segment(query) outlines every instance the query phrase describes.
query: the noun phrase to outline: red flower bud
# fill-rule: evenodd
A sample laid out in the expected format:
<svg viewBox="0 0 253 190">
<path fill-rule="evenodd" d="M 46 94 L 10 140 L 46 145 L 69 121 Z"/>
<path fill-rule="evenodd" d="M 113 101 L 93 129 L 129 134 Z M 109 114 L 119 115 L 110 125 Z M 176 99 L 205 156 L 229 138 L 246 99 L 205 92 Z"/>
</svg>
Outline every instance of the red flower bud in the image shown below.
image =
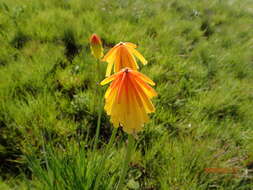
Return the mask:
<svg viewBox="0 0 253 190">
<path fill-rule="evenodd" d="M 90 38 L 90 46 L 92 53 L 93 54 L 95 58 L 100 59 L 103 57 L 103 49 L 101 40 L 99 36 L 95 34 L 92 34 Z"/>
</svg>

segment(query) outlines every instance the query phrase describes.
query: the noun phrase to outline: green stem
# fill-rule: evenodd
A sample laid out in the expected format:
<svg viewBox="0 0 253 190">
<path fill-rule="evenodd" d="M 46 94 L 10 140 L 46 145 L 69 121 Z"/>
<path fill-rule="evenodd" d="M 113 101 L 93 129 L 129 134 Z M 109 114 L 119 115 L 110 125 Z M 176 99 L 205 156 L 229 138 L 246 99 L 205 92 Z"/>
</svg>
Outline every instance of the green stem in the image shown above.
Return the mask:
<svg viewBox="0 0 253 190">
<path fill-rule="evenodd" d="M 102 111 L 103 108 L 102 107 L 102 101 L 100 100 L 98 113 L 98 117 L 96 129 L 95 138 L 94 147 L 94 151 L 97 147 L 99 134 L 100 132 L 101 121 Z"/>
<path fill-rule="evenodd" d="M 98 190 L 100 181 L 101 181 L 101 177 L 103 176 L 103 172 L 104 170 L 102 170 L 103 168 L 104 169 L 104 165 L 105 161 L 108 156 L 109 152 L 110 151 L 113 144 L 114 143 L 117 131 L 117 128 L 113 128 L 112 134 L 109 141 L 108 146 L 107 144 L 106 149 L 104 153 L 102 158 L 101 163 L 100 163 L 98 168 L 101 169 L 101 173 L 100 171 L 98 174 L 98 176 L 96 180 L 94 190 Z"/>
<path fill-rule="evenodd" d="M 97 85 L 99 85 L 100 79 L 100 62 L 101 61 L 97 60 L 97 75 L 96 79 L 97 83 L 96 84 L 96 88 L 94 96 L 95 97 L 94 100 L 94 107 L 98 102 L 98 107 L 97 111 L 98 113 L 98 117 L 96 129 L 95 138 L 94 147 L 94 151 L 97 147 L 99 134 L 100 133 L 101 119 L 102 113 L 103 107 L 102 109 L 103 101 L 103 100 L 101 96 L 102 92 L 101 90 L 103 90 Z"/>
<path fill-rule="evenodd" d="M 94 76 L 95 80 L 95 85 L 94 94 L 93 107 L 93 111 L 96 112 L 97 110 L 96 108 L 98 100 L 99 97 L 96 95 L 99 95 L 99 88 L 98 84 L 100 81 L 100 62 L 97 58 L 96 60 L 96 64 L 94 68 L 95 78 Z"/>
<path fill-rule="evenodd" d="M 132 135 L 129 134 L 128 137 L 128 144 L 126 152 L 125 159 L 123 165 L 122 172 L 120 177 L 118 187 L 117 185 L 117 190 L 122 190 L 123 188 L 124 183 L 126 176 L 129 162 L 130 162 L 131 153 L 133 148 L 134 143 L 134 139 Z"/>
<path fill-rule="evenodd" d="M 111 149 L 112 145 L 115 140 L 116 134 L 118 128 L 113 127 L 112 135 L 111 136 L 108 144 L 106 148 L 105 155 L 108 154 L 109 150 Z M 105 159 L 105 156 L 104 157 Z"/>
</svg>

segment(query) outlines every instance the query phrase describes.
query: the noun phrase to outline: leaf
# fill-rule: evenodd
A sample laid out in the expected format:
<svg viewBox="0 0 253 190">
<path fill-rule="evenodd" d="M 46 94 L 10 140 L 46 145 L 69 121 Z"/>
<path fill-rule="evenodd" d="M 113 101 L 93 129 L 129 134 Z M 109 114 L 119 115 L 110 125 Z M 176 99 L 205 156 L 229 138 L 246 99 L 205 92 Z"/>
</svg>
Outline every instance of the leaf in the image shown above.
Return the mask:
<svg viewBox="0 0 253 190">
<path fill-rule="evenodd" d="M 9 7 L 5 4 L 7 3 L 3 3 L 2 5 L 4 9 L 8 12 L 9 12 Z"/>
<path fill-rule="evenodd" d="M 134 180 L 135 179 L 130 179 L 127 184 L 127 187 L 131 189 L 139 189 L 140 187 L 139 182 Z"/>
</svg>

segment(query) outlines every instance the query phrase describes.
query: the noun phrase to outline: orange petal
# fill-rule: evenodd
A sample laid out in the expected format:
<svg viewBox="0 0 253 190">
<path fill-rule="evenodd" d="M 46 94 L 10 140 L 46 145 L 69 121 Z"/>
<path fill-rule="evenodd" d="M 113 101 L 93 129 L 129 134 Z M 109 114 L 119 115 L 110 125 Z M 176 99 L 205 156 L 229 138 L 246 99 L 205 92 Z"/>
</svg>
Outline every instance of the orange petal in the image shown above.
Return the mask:
<svg viewBox="0 0 253 190">
<path fill-rule="evenodd" d="M 115 57 L 114 70 L 114 72 L 119 72 L 120 71 L 122 66 L 121 65 L 122 60 L 121 53 L 121 47 L 119 47 L 119 50 L 118 48 L 117 53 Z"/>
<path fill-rule="evenodd" d="M 147 61 L 136 49 L 128 47 L 127 47 L 131 53 L 137 57 L 142 63 L 144 65 L 148 64 L 147 63 Z"/>
<path fill-rule="evenodd" d="M 128 42 L 124 42 L 124 44 L 128 47 L 133 48 L 137 48 L 137 45 L 133 44 L 135 43 Z"/>
<path fill-rule="evenodd" d="M 107 61 L 107 59 L 110 55 L 111 57 L 111 55 L 118 47 L 118 45 L 116 45 L 112 48 L 111 48 L 103 58 L 102 61 Z"/>
<path fill-rule="evenodd" d="M 151 98 L 155 96 L 157 96 L 157 94 L 155 90 L 144 82 L 144 81 L 137 77 L 135 77 L 136 80 L 140 86 L 144 91 L 147 91 L 145 92 L 149 94 L 147 95 Z"/>
<path fill-rule="evenodd" d="M 146 109 L 146 110 L 148 113 L 153 112 L 154 112 L 155 109 L 153 105 L 146 94 L 144 92 L 141 88 L 138 83 L 134 82 L 133 81 L 131 78 L 132 82 L 132 85 L 133 83 L 137 91 L 141 98 L 142 102 L 142 103 Z"/>
<path fill-rule="evenodd" d="M 108 77 L 102 81 L 101 80 L 100 85 L 104 85 L 114 80 L 118 75 L 123 74 L 121 73 L 117 73 L 113 75 L 112 75 L 109 77 Z"/>
<path fill-rule="evenodd" d="M 132 72 L 131 70 L 132 74 L 133 74 L 138 77 L 142 79 L 144 81 L 153 86 L 156 84 L 149 78 L 143 74 L 142 74 L 139 72 L 133 70 Z"/>
<path fill-rule="evenodd" d="M 119 85 L 119 88 L 117 98 L 117 102 L 119 103 L 122 92 L 123 86 L 125 81 L 126 75 L 128 73 L 124 72 L 123 71 L 123 76 Z"/>
<path fill-rule="evenodd" d="M 112 93 L 116 90 L 119 89 L 119 85 L 121 81 L 121 78 L 120 77 L 118 78 L 114 81 L 113 82 L 110 86 L 109 88 L 112 89 L 110 92 L 109 91 L 107 95 L 106 93 L 107 97 L 112 95 L 110 94 Z"/>
</svg>

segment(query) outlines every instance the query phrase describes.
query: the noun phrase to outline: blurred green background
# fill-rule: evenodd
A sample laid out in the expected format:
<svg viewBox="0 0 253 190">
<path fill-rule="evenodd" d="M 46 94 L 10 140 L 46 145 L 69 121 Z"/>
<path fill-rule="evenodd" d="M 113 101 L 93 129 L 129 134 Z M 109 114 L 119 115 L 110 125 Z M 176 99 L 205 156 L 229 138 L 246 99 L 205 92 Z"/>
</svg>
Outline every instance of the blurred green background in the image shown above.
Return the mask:
<svg viewBox="0 0 253 190">
<path fill-rule="evenodd" d="M 163 190 L 194 190 L 205 189 L 248 190 L 253 189 L 252 169 L 253 153 L 253 30 L 253 0 L 130 0 L 126 1 L 118 0 L 0 0 L 0 177 L 0 189 L 49 189 L 64 190 L 93 189 L 98 173 L 103 172 L 100 189 L 114 189 L 119 177 L 126 139 L 126 135 L 119 129 L 115 143 L 103 169 L 98 167 L 105 146 L 110 138 L 112 127 L 107 116 L 103 112 L 99 147 L 95 151 L 90 146 L 96 131 L 97 114 L 94 110 L 94 98 L 96 63 L 90 52 L 89 37 L 92 33 L 97 33 L 101 38 L 106 52 L 114 45 L 122 40 L 138 44 L 138 49 L 148 61 L 148 66 L 141 66 L 141 72 L 153 79 L 156 84 L 155 88 L 159 95 L 154 100 L 156 111 L 142 133 L 138 135 L 136 149 L 132 156 L 124 189 Z M 205 168 L 237 168 L 237 174 L 206 173 Z M 101 63 L 104 72 L 107 64 Z"/>
</svg>

